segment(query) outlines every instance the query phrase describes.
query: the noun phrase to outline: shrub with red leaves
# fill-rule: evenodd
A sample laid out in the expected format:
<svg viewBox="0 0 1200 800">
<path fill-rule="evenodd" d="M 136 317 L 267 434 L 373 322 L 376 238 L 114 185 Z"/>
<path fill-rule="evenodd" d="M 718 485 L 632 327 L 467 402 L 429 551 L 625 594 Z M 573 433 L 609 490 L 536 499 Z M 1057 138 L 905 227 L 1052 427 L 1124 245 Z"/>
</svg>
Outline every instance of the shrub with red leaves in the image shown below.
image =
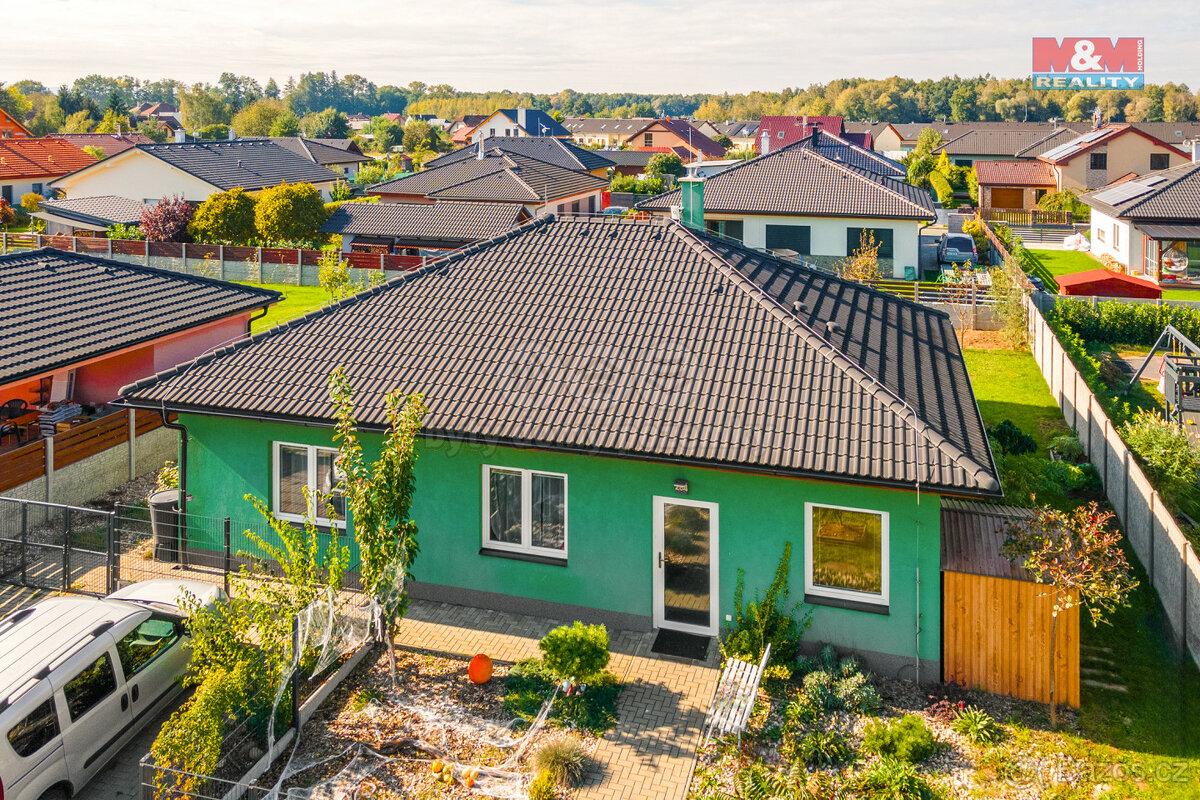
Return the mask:
<svg viewBox="0 0 1200 800">
<path fill-rule="evenodd" d="M 141 214 L 140 226 L 147 240 L 163 242 L 189 242 L 188 227 L 194 212 L 193 207 L 179 195 L 171 198 L 164 197 L 159 203 L 145 208 Z"/>
</svg>

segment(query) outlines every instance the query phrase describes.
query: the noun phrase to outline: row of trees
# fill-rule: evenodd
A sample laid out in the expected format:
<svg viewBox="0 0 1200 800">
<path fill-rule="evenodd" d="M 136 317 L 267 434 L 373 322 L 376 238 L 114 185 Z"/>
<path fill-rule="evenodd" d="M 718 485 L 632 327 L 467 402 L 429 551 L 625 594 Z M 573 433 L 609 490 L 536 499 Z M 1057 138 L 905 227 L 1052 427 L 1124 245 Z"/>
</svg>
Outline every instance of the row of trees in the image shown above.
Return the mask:
<svg viewBox="0 0 1200 800">
<path fill-rule="evenodd" d="M 226 72 L 214 83 L 187 85 L 169 78 L 145 83 L 131 76 L 86 75 L 53 91 L 34 80 L 21 80 L 0 93 L 0 106 L 23 117 L 32 112 L 39 127 L 61 130 L 71 116 L 85 110 L 94 126 L 111 110 L 122 114 L 138 102 L 168 102 L 180 107 L 188 128 L 228 123 L 257 101 L 273 101 L 299 119 L 328 110 L 377 116 L 386 113 L 432 114 L 449 119 L 466 114 L 486 114 L 498 108 L 525 106 L 565 116 L 692 116 L 705 119 L 755 119 L 768 114 L 837 114 L 853 120 L 919 121 L 943 118 L 958 121 L 995 120 L 1046 120 L 1054 116 L 1070 121 L 1087 120 L 1095 107 L 1113 121 L 1180 121 L 1197 119 L 1200 108 L 1196 95 L 1184 84 L 1168 83 L 1134 91 L 1034 90 L 1028 78 L 966 77 L 955 76 L 919 81 L 898 77 L 875 80 L 847 78 L 774 92 L 759 91 L 739 94 L 690 94 L 583 93 L 568 89 L 556 93 L 466 92 L 444 84 L 431 86 L 415 80 L 406 86 L 378 85 L 355 73 L 339 77 L 336 72 L 315 72 L 287 78 L 282 87 L 272 78 L 263 85 L 253 78 Z"/>
<path fill-rule="evenodd" d="M 175 242 L 198 242 L 207 244 L 313 246 L 321 240 L 319 229 L 330 213 L 316 188 L 310 184 L 280 184 L 253 196 L 238 188 L 214 194 L 196 208 L 180 197 L 163 198 L 160 202 L 145 209 L 136 231 L 122 226 L 122 230 L 110 232 L 117 238 L 140 236 L 152 241 Z"/>
</svg>

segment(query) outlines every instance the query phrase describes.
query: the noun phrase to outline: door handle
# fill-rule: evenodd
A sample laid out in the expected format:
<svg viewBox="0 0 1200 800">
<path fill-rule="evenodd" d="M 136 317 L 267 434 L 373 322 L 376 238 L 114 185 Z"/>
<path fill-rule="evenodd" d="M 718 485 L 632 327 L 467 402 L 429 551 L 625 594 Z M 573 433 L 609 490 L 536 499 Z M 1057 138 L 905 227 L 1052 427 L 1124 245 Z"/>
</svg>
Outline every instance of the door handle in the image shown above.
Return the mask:
<svg viewBox="0 0 1200 800">
<path fill-rule="evenodd" d="M 663 567 L 663 553 L 660 551 L 658 554 L 658 567 L 661 568 Z"/>
<path fill-rule="evenodd" d="M 139 686 L 134 685 L 131 690 L 132 698 L 133 702 L 137 702 L 139 698 Z"/>
<path fill-rule="evenodd" d="M 121 697 L 121 710 L 124 711 L 128 709 L 129 705 L 129 700 L 128 695 L 123 693 Z"/>
</svg>

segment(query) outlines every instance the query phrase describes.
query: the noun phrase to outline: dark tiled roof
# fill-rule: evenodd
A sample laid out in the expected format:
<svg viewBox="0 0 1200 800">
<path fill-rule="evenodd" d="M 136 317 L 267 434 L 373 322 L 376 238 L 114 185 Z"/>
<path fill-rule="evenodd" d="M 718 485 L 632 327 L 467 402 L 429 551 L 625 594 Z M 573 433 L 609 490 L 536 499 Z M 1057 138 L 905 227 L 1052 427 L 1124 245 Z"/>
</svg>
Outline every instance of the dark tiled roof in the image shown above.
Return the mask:
<svg viewBox="0 0 1200 800">
<path fill-rule="evenodd" d="M 711 123 L 718 132 L 731 138 L 742 138 L 753 137 L 757 135 L 760 125 L 759 121 L 727 121 Z"/>
<path fill-rule="evenodd" d="M 485 152 L 495 151 L 527 157 L 567 169 L 588 171 L 612 167 L 614 163 L 601 154 L 575 145 L 559 138 L 529 136 L 525 137 L 491 137 L 484 139 Z M 470 145 L 427 162 L 425 166 L 429 169 L 477 157 L 477 145 Z"/>
<path fill-rule="evenodd" d="M 1194 221 L 1200 218 L 1200 163 L 1191 162 L 1181 166 L 1150 173 L 1083 195 L 1081 199 L 1089 206 L 1109 215 L 1137 220 L 1178 220 Z"/>
<path fill-rule="evenodd" d="M 1011 130 L 969 130 L 949 141 L 934 152 L 939 153 L 943 151 L 950 155 L 1014 156 L 1020 152 L 1030 149 L 1047 138 L 1056 136 L 1056 132 L 1052 130 L 1015 128 Z"/>
<path fill-rule="evenodd" d="M 521 223 L 525 215 L 521 207 L 506 203 L 438 202 L 433 204 L 343 203 L 320 229 L 322 233 L 380 236 L 437 241 L 473 242 L 497 236 Z"/>
<path fill-rule="evenodd" d="M 562 124 L 571 134 L 596 135 L 616 135 L 627 136 L 642 129 L 648 124 L 654 121 L 654 118 L 599 118 L 567 117 Z"/>
<path fill-rule="evenodd" d="M 1034 186 L 1041 187 L 1057 185 L 1057 176 L 1052 166 L 1041 161 L 976 161 L 974 165 L 979 185 L 1024 186 Z"/>
<path fill-rule="evenodd" d="M 270 137 L 270 141 L 316 164 L 323 165 L 369 162 L 373 159 L 349 148 L 353 143 L 348 140 L 326 140 L 310 139 L 302 137 Z M 347 142 L 347 147 L 338 147 L 325 142 Z"/>
<path fill-rule="evenodd" d="M 285 183 L 304 183 L 325 184 L 339 179 L 339 175 L 268 140 L 234 140 L 226 141 L 140 145 L 138 149 L 223 190 L 240 187 L 250 191 Z"/>
<path fill-rule="evenodd" d="M 657 153 L 653 151 L 637 150 L 611 150 L 605 149 L 598 152 L 611 161 L 617 166 L 630 166 L 643 167 L 647 166 L 650 160 Z"/>
<path fill-rule="evenodd" d="M 800 147 L 812 150 L 830 159 L 874 174 L 903 180 L 907 178 L 907 171 L 904 166 L 856 143 L 852 143 L 847 139 L 816 129 L 810 136 L 800 141 Z"/>
<path fill-rule="evenodd" d="M 1008 535 L 1007 526 L 1030 520 L 1034 514 L 1033 509 L 949 497 L 941 502 L 941 569 L 947 571 L 1032 582 L 1033 575 L 1004 556 L 1002 550 Z"/>
<path fill-rule="evenodd" d="M 930 194 L 903 182 L 834 161 L 798 143 L 731 168 L 707 179 L 704 185 L 704 204 L 708 212 L 916 219 L 933 219 L 936 215 Z M 641 210 L 664 211 L 681 202 L 677 189 L 636 204 Z"/>
<path fill-rule="evenodd" d="M 0 257 L 0 384 L 31 376 L 275 302 L 281 297 L 278 292 L 45 248 Z"/>
<path fill-rule="evenodd" d="M 589 191 L 598 191 L 607 187 L 608 180 L 580 171 L 567 169 L 517 155 L 488 151 L 483 159 L 466 159 L 385 182 L 369 188 L 370 194 L 411 194 L 440 199 L 495 201 L 530 203 L 545 199 L 552 200 Z"/>
<path fill-rule="evenodd" d="M 143 202 L 119 196 L 96 196 L 56 200 L 45 200 L 39 205 L 42 210 L 63 218 L 76 220 L 81 222 L 107 226 L 114 223 L 127 224 L 138 223 L 146 206 Z"/>
<path fill-rule="evenodd" d="M 326 376 L 342 364 L 359 393 L 355 410 L 364 429 L 385 427 L 384 394 L 393 389 L 424 392 L 429 408 L 422 436 L 675 461 L 912 488 L 995 496 L 1000 488 L 951 323 L 945 314 L 720 242 L 671 222 L 634 223 L 548 216 L 335 305 L 124 389 L 132 404 L 330 424 Z M 812 303 L 795 315 L 792 295 Z M 915 391 L 898 398 L 888 385 Z"/>
<path fill-rule="evenodd" d="M 1034 158 L 1060 145 L 1075 139 L 1080 134 L 1069 128 L 1059 128 L 1059 129 L 1046 134 L 1032 143 L 1016 151 L 1015 156 L 1022 158 Z"/>
</svg>

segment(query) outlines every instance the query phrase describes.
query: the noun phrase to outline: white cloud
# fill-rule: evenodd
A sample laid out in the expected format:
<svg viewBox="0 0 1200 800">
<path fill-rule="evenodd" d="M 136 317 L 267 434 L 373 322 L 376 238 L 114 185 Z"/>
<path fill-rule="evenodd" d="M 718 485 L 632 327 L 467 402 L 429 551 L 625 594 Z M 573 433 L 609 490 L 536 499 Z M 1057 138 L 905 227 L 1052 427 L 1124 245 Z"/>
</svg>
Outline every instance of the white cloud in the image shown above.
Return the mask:
<svg viewBox="0 0 1200 800">
<path fill-rule="evenodd" d="M 1032 35 L 1141 35 L 1148 31 L 1168 31 L 1147 39 L 1148 79 L 1200 84 L 1200 71 L 1191 55 L 1197 24 L 1174 8 L 1131 2 L 990 3 L 974 5 L 936 0 L 834 2 L 830 0 L 713 2 L 501 0 L 456 0 L 442 3 L 369 0 L 208 0 L 200 4 L 138 0 L 45 0 L 6 8 L 5 32 L 0 48 L 0 80 L 36 79 L 55 85 L 87 73 L 130 74 L 150 80 L 169 75 L 188 82 L 213 81 L 225 70 L 264 80 L 318 70 L 359 73 L 378 84 L 447 83 L 466 89 L 704 92 L 770 90 L 851 76 L 928 78 L 951 74 L 1021 76 L 1028 71 Z M 1133 18 L 1133 29 L 1105 30 L 1116 20 Z"/>
</svg>

